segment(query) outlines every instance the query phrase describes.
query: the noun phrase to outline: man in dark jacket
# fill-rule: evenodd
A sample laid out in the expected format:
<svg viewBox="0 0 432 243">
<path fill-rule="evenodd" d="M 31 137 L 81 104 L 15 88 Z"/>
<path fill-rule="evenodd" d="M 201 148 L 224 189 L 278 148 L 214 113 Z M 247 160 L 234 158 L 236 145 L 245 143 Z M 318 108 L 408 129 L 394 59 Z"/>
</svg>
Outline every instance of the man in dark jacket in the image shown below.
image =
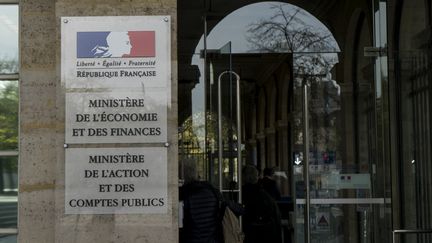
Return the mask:
<svg viewBox="0 0 432 243">
<path fill-rule="evenodd" d="M 263 178 L 259 180 L 259 183 L 262 187 L 269 195 L 273 197 L 273 199 L 277 201 L 281 200 L 281 195 L 278 186 L 276 182 L 273 178 L 274 174 L 274 169 L 272 168 L 266 167 L 263 172 Z"/>
<path fill-rule="evenodd" d="M 184 216 L 183 221 L 183 227 L 180 231 L 180 243 L 222 243 L 221 221 L 220 208 L 220 196 L 218 191 L 210 183 L 197 180 L 195 163 L 192 161 L 185 161 L 183 164 L 185 184 L 180 189 L 180 200 L 183 201 Z"/>
<path fill-rule="evenodd" d="M 244 243 L 281 243 L 281 220 L 279 211 L 276 203 L 272 197 L 258 184 L 258 171 L 253 165 L 248 165 L 243 168 L 243 182 L 244 184 L 242 188 L 243 201 L 245 208 L 245 213 L 243 217 L 243 230 L 245 234 L 245 238 Z"/>
</svg>

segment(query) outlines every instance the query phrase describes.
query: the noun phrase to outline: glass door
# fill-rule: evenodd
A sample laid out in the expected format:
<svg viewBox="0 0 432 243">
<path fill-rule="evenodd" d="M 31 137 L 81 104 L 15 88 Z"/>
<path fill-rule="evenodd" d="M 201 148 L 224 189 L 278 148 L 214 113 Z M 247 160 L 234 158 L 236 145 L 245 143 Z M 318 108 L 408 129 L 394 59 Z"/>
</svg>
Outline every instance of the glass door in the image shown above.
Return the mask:
<svg viewBox="0 0 432 243">
<path fill-rule="evenodd" d="M 376 101 L 373 78 L 370 83 L 364 83 L 354 89 L 338 81 L 334 71 L 337 61 L 338 53 L 307 53 L 309 54 L 294 54 L 293 115 L 293 190 L 295 194 L 295 242 L 387 242 L 389 234 L 384 234 L 389 221 L 386 209 L 389 205 L 386 198 L 386 180 L 389 172 L 384 162 L 377 154 L 379 142 L 376 136 L 378 132 Z"/>
<path fill-rule="evenodd" d="M 391 194 L 388 149 L 388 95 L 386 45 L 385 1 L 376 1 L 374 11 L 374 21 L 375 41 L 372 47 L 363 46 L 366 57 L 359 59 L 363 74 L 347 81 L 338 75 L 340 52 L 293 53 L 293 103 L 292 110 L 293 122 L 292 151 L 293 181 L 292 185 L 295 198 L 293 223 L 295 231 L 294 236 L 296 242 L 339 243 L 346 242 L 391 242 Z"/>
<path fill-rule="evenodd" d="M 401 34 L 391 42 L 393 52 L 391 62 L 394 68 L 394 76 L 391 84 L 395 90 L 395 99 L 393 103 L 395 118 L 393 122 L 397 127 L 397 132 L 393 147 L 394 151 L 393 167 L 395 172 L 393 181 L 395 190 L 393 197 L 394 202 L 393 243 L 421 243 L 432 242 L 432 175 L 432 133 L 431 111 L 432 84 L 431 67 L 432 55 L 431 36 L 422 33 L 429 33 L 432 22 L 430 17 L 431 9 L 431 1 L 414 1 L 412 5 L 408 4 L 389 5 L 389 13 L 394 8 L 401 8 L 401 12 L 394 16 L 392 23 Z"/>
<path fill-rule="evenodd" d="M 239 193 L 241 189 L 241 143 L 240 98 L 240 78 L 232 69 L 232 63 L 231 42 L 229 42 L 218 49 L 206 49 L 206 68 L 208 72 L 208 85 L 206 89 L 207 93 L 207 107 L 208 115 L 206 116 L 207 138 L 207 152 L 209 164 L 209 171 L 210 179 L 217 188 L 228 198 L 234 201 L 238 201 L 241 197 Z"/>
<path fill-rule="evenodd" d="M 239 200 L 241 193 L 241 167 L 252 164 L 260 173 L 260 179 L 266 177 L 263 172 L 268 168 L 274 171 L 272 178 L 279 188 L 280 196 L 274 198 L 279 210 L 282 242 L 356 243 L 391 242 L 391 193 L 389 160 L 387 62 L 386 56 L 385 4 L 379 0 L 359 0 L 341 3 L 339 10 L 348 9 L 355 5 L 346 16 L 358 16 L 349 24 L 333 24 L 338 21 L 322 23 L 326 18 L 318 19 L 307 11 L 316 12 L 300 1 L 298 6 L 285 2 L 262 2 L 246 5 L 215 1 L 192 13 L 208 14 L 195 19 L 204 20 L 204 27 L 195 48 L 190 63 L 179 69 L 182 93 L 188 102 L 179 103 L 181 137 L 179 149 L 185 157 L 195 156 L 201 179 L 209 181 L 223 192 L 226 198 Z M 190 37 L 194 29 L 189 27 L 194 21 L 184 23 L 184 43 L 189 44 Z M 193 4 L 180 2 L 185 14 L 190 12 Z M 374 11 L 366 12 L 369 8 L 371 1 Z M 323 12 L 329 11 L 322 3 Z M 357 8 L 365 11 L 361 13 L 355 12 Z M 349 38 L 340 38 L 349 34 Z M 337 17 L 326 15 L 332 19 Z"/>
</svg>

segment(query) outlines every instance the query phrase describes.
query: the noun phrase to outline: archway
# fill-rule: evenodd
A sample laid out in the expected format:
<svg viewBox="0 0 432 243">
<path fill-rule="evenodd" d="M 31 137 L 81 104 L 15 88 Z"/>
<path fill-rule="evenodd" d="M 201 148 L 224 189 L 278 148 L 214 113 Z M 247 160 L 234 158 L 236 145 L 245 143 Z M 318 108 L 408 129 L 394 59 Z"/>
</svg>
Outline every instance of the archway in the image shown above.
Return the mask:
<svg viewBox="0 0 432 243">
<path fill-rule="evenodd" d="M 367 217 L 354 213 L 358 202 L 368 197 L 376 197 L 375 193 L 380 186 L 374 183 L 372 171 L 375 165 L 373 153 L 377 138 L 357 133 L 375 128 L 373 96 L 364 96 L 364 91 L 351 83 L 358 79 L 373 84 L 375 78 L 367 73 L 357 72 L 358 77 L 348 80 L 343 67 L 354 65 L 352 69 L 361 70 L 357 67 L 374 67 L 369 58 L 354 62 L 353 55 L 359 55 L 359 49 L 369 45 L 366 33 L 350 36 L 349 21 L 335 22 L 336 17 L 322 15 L 324 11 L 331 11 L 321 3 L 318 17 L 326 20 L 326 25 L 307 11 L 289 3 L 268 1 L 249 4 L 244 3 L 233 9 L 229 2 L 224 8 L 214 2 L 211 9 L 203 19 L 204 33 L 196 43 L 189 67 L 194 67 L 195 82 L 191 91 L 191 112 L 207 111 L 216 112 L 218 103 L 222 103 L 222 114 L 233 127 L 236 123 L 237 104 L 234 98 L 238 91 L 231 76 L 222 77 L 222 94 L 217 92 L 218 75 L 227 70 L 236 72 L 241 78 L 241 114 L 242 136 L 236 136 L 242 140 L 242 165 L 251 164 L 262 170 L 268 166 L 276 170 L 275 178 L 282 192 L 281 211 L 287 213 L 283 216 L 288 219 L 288 211 L 292 210 L 296 221 L 293 240 L 301 243 L 305 234 L 317 239 L 324 234 L 330 242 L 344 242 L 353 235 L 360 239 L 362 223 Z M 237 149 L 234 138 L 221 148 L 216 144 L 206 144 L 207 161 L 214 161 L 213 152 L 223 150 L 223 161 L 228 165 L 238 165 L 239 159 L 233 157 Z M 307 186 L 311 187 L 315 197 L 325 201 L 306 206 L 306 195 L 304 191 Z M 224 177 L 238 186 L 233 188 L 221 188 L 233 198 L 238 198 L 240 180 Z M 315 214 L 308 219 L 313 229 L 308 232 L 303 231 L 305 219 L 302 211 L 307 207 Z M 352 187 L 341 186 L 341 177 L 358 179 L 365 182 Z M 307 185 L 304 178 L 306 157 L 310 157 L 310 172 L 313 176 Z M 324 202 L 338 202 L 339 198 L 352 200 L 347 207 Z M 341 9 L 362 9 L 366 5 L 364 1 L 355 6 L 341 5 Z M 358 39 L 355 46 L 350 46 L 346 36 Z M 342 46 L 350 51 L 342 51 L 331 30 L 338 36 Z M 363 146 L 360 150 L 350 150 L 352 143 Z M 309 125 L 305 125 L 303 114 L 309 113 Z M 331 227 L 343 228 L 344 232 L 333 232 Z M 226 9 L 222 15 L 214 10 L 220 8 Z M 302 107 L 307 102 L 310 106 L 305 111 Z M 230 168 L 222 171 L 233 174 Z M 361 162 L 351 158 L 362 158 Z M 380 176 L 384 172 L 378 167 Z M 348 216 L 355 220 L 347 221 Z M 362 129 L 355 125 L 361 123 Z M 222 182 L 225 186 L 233 184 Z M 216 186 L 221 182 L 213 181 Z M 369 213 L 364 207 L 362 212 Z M 368 28 L 361 29 L 367 33 Z M 304 100 L 305 91 L 308 98 Z"/>
</svg>

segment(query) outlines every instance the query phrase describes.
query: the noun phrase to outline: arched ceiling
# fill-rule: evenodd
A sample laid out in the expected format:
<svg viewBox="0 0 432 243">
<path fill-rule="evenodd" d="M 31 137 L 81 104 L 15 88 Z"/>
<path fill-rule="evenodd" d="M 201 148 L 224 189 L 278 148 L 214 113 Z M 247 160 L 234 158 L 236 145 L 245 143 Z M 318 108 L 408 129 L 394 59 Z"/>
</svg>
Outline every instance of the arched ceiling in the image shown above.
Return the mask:
<svg viewBox="0 0 432 243">
<path fill-rule="evenodd" d="M 178 51 L 180 63 L 190 63 L 191 56 L 204 32 L 204 18 L 207 18 L 207 34 L 226 16 L 230 13 L 246 5 L 264 1 L 248 0 L 238 0 L 234 1 L 230 0 L 187 0 L 185 1 L 178 1 Z M 344 0 L 292 0 L 288 1 L 283 1 L 297 6 L 304 9 L 315 16 L 333 32 L 336 39 L 342 48 L 343 46 L 342 40 L 345 37 L 344 28 L 339 28 L 349 20 L 350 13 L 360 6 L 364 8 L 367 2 L 371 2 L 371 0 L 348 1 Z"/>
<path fill-rule="evenodd" d="M 199 57 L 199 53 L 194 52 L 204 32 L 204 21 L 206 18 L 207 24 L 207 33 L 211 32 L 217 24 L 229 14 L 247 5 L 260 2 L 272 2 L 276 1 L 236 0 L 178 0 L 178 45 L 179 83 L 197 82 L 201 73 L 196 65 L 191 65 L 193 56 Z M 342 50 L 342 60 L 345 46 L 348 31 L 356 31 L 349 29 L 349 21 L 356 10 L 361 9 L 364 13 L 371 14 L 371 6 L 372 0 L 310 0 L 306 1 L 302 0 L 292 0 L 288 1 L 279 1 L 279 2 L 292 4 L 302 8 L 314 16 L 330 30 Z M 242 63 L 243 59 L 236 57 L 236 65 L 251 74 L 244 73 L 242 78 L 247 77 L 256 77 L 256 73 L 263 73 L 259 70 L 272 70 L 268 66 L 277 67 L 277 63 L 283 62 L 280 56 L 272 54 L 270 55 L 266 54 L 261 57 L 267 59 L 265 67 L 260 61 L 256 63 L 261 69 L 252 68 L 250 63 L 246 64 Z"/>
</svg>

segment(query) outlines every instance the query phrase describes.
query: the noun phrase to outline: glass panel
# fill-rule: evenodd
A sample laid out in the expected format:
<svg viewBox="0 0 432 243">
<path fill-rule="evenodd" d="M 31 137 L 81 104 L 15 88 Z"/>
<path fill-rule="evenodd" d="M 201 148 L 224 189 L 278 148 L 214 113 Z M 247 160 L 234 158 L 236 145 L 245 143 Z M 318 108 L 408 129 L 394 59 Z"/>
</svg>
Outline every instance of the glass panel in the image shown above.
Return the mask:
<svg viewBox="0 0 432 243">
<path fill-rule="evenodd" d="M 379 223 L 384 210 L 385 185 L 384 187 L 385 170 L 381 158 L 376 155 L 376 126 L 373 76 L 365 77 L 355 83 L 343 83 L 336 75 L 338 60 L 338 53 L 317 54 L 294 54 L 294 125 L 293 129 L 294 189 L 296 193 L 296 238 L 300 243 L 304 236 L 304 196 L 305 187 L 303 171 L 303 126 L 302 121 L 303 83 L 308 83 L 309 121 L 309 155 L 310 191 L 312 200 L 317 199 L 346 199 L 346 205 L 331 205 L 324 200 L 315 202 L 311 207 L 311 242 L 345 242 L 354 235 L 358 236 L 359 242 L 373 242 L 380 239 L 381 235 L 373 233 L 380 228 Z M 365 204 L 359 204 L 359 199 L 363 199 Z M 374 231 L 366 227 L 375 227 Z"/>
<path fill-rule="evenodd" d="M 16 243 L 17 241 L 17 236 L 15 235 L 0 235 L 0 243 Z"/>
<path fill-rule="evenodd" d="M 430 72 L 425 71 L 429 68 L 432 59 L 430 54 L 421 50 L 399 52 L 399 57 L 408 64 L 400 70 L 403 74 L 401 78 L 400 89 L 400 93 L 401 131 L 401 158 L 399 163 L 401 194 L 401 228 L 406 229 L 432 229 L 431 215 L 432 209 L 431 203 L 432 197 L 432 186 L 431 173 L 432 169 L 431 136 L 431 105 Z M 423 234 L 421 235 L 407 235 L 401 238 L 407 240 L 402 242 L 432 242 L 432 234 Z"/>
<path fill-rule="evenodd" d="M 395 77 L 390 83 L 396 91 L 396 99 L 392 106 L 398 111 L 394 123 L 397 127 L 399 137 L 395 157 L 399 158 L 394 165 L 399 172 L 395 181 L 398 182 L 399 190 L 395 198 L 399 199 L 400 208 L 393 211 L 397 220 L 395 229 L 432 229 L 432 123 L 432 108 L 431 104 L 432 98 L 432 75 L 431 71 L 432 57 L 432 51 L 430 30 L 431 22 L 431 1 L 412 0 L 407 4 L 402 5 L 402 9 L 395 18 L 394 24 L 397 31 L 402 33 L 397 40 L 396 52 L 391 56 L 390 63 L 394 62 L 395 72 Z M 422 234 L 398 234 L 395 242 L 408 243 L 425 243 L 432 242 L 432 233 Z"/>
<path fill-rule="evenodd" d="M 0 151 L 9 150 L 18 150 L 18 101 L 18 80 L 11 81 L 0 81 Z M 18 157 L 0 157 L 0 228 L 17 228 L 17 205 L 18 183 Z M 5 74 L 18 73 L 18 68 L 19 64 L 18 57 L 18 5 L 0 5 L 0 12 L 0 74 Z M 17 235 L 0 235 L 0 243 L 13 243 L 17 242 Z"/>
<path fill-rule="evenodd" d="M 17 228 L 17 205 L 18 183 L 18 157 L 0 157 L 0 228 Z"/>
<path fill-rule="evenodd" d="M 1 5 L 0 8 L 0 72 L 1 74 L 18 73 L 18 23 L 18 5 Z"/>
<path fill-rule="evenodd" d="M 210 164 L 218 168 L 219 164 L 219 131 L 218 133 L 219 116 L 221 116 L 222 128 L 222 156 L 223 160 L 222 167 L 222 190 L 234 190 L 238 189 L 237 162 L 237 141 L 236 116 L 237 112 L 236 105 L 236 78 L 230 73 L 226 73 L 226 71 L 232 71 L 231 41 L 215 50 L 208 50 L 207 54 L 208 80 L 208 90 L 207 88 L 208 99 L 207 103 L 208 111 L 211 115 L 210 120 L 208 120 L 209 128 L 207 136 L 209 143 L 208 151 Z M 218 110 L 219 96 L 221 100 L 221 115 Z M 212 178 L 216 182 L 219 186 L 219 178 Z M 218 91 L 218 82 L 220 81 L 221 92 Z M 214 171 L 212 175 L 219 175 L 219 171 Z M 235 197 L 232 193 L 229 197 Z M 215 125 L 210 126 L 211 123 Z"/>
<path fill-rule="evenodd" d="M 390 105 L 389 105 L 391 89 L 389 85 L 388 57 L 386 51 L 388 46 L 387 39 L 388 34 L 387 27 L 387 0 L 374 0 L 374 39 L 375 45 L 380 51 L 380 55 L 376 57 L 374 66 L 375 76 L 374 80 L 375 84 L 375 94 L 374 98 L 375 104 L 375 124 L 370 124 L 376 128 L 374 151 L 373 150 L 377 173 L 372 177 L 373 183 L 373 192 L 375 197 L 384 197 L 386 201 L 385 207 L 373 214 L 375 221 L 373 231 L 382 233 L 375 233 L 375 239 L 381 242 L 390 241 L 391 237 L 391 233 L 394 226 L 391 210 L 392 206 L 388 199 L 392 197 L 392 181 L 391 177 L 395 175 L 391 171 L 391 163 L 392 159 L 390 155 L 390 148 L 393 147 L 394 139 L 390 135 L 390 114 L 394 112 L 390 110 Z M 393 191 L 393 195 L 395 195 L 396 191 Z"/>
<path fill-rule="evenodd" d="M 0 81 L 0 150 L 14 150 L 18 149 L 18 108 L 18 81 Z"/>
<path fill-rule="evenodd" d="M 406 142 L 407 148 L 406 152 L 407 158 L 403 160 L 406 170 L 403 170 L 404 178 L 407 182 L 405 194 L 408 199 L 404 201 L 407 203 L 406 207 L 415 202 L 416 213 L 409 209 L 405 214 L 409 223 L 410 217 L 417 215 L 415 224 L 417 228 L 421 228 L 432 229 L 431 215 L 432 209 L 430 202 L 432 199 L 432 188 L 431 175 L 432 167 L 431 160 L 432 156 L 431 151 L 431 104 L 430 73 L 423 70 L 429 69 L 432 57 L 429 51 L 428 55 L 422 51 L 415 51 L 411 53 L 411 79 L 403 85 L 408 89 L 402 91 L 405 96 L 404 99 L 407 103 L 405 106 L 404 117 L 410 117 L 405 121 L 410 123 L 410 126 L 404 127 L 405 131 L 410 133 Z M 419 236 L 420 242 L 430 242 L 432 239 L 430 234 Z M 413 160 L 408 160 L 410 156 Z"/>
<path fill-rule="evenodd" d="M 232 53 L 259 53 L 292 52 L 302 52 L 339 51 L 338 44 L 329 30 L 315 17 L 303 9 L 287 3 L 269 2 L 262 2 L 245 6 L 229 14 L 212 29 L 207 38 L 207 49 L 217 49 L 224 45 L 228 42 L 232 42 Z M 198 46 L 202 46 L 204 41 L 202 36 Z M 199 54 L 199 49 L 194 51 Z"/>
<path fill-rule="evenodd" d="M 187 65 L 183 64 L 182 72 L 183 74 L 179 82 L 179 97 L 183 97 L 179 101 L 179 154 L 179 161 L 190 159 L 194 160 L 197 165 L 197 172 L 200 179 L 208 180 L 206 157 L 206 139 L 205 139 L 207 131 L 206 127 L 205 98 L 205 87 L 203 73 L 204 61 L 199 54 L 192 55 L 192 64 Z M 180 179 L 184 179 L 184 173 L 182 165 L 180 163 Z"/>
<path fill-rule="evenodd" d="M 328 204 L 326 205 L 311 205 L 311 242 L 324 243 L 345 243 L 352 239 L 351 241 L 358 242 L 388 242 L 386 241 L 374 241 L 373 236 L 374 238 L 374 222 L 373 211 L 379 211 L 383 205 L 370 205 L 366 204 L 362 205 L 348 204 Z M 304 234 L 296 234 L 296 242 L 300 243 L 304 242 Z M 303 220 L 302 215 L 296 214 L 296 221 L 298 222 Z M 299 205 L 297 211 L 304 212 L 304 205 Z M 354 220 L 357 228 L 352 227 L 353 222 Z"/>
<path fill-rule="evenodd" d="M 309 156 L 311 160 L 310 173 L 311 197 L 313 201 L 311 208 L 312 242 L 348 242 L 355 243 L 388 242 L 390 204 L 384 200 L 390 196 L 389 171 L 383 161 L 388 161 L 385 149 L 387 136 L 384 132 L 388 110 L 388 97 L 386 60 L 383 56 L 378 59 L 363 56 L 364 47 L 374 46 L 372 16 L 365 11 L 355 18 L 353 11 L 351 23 L 342 26 L 330 20 L 325 22 L 340 38 L 347 50 L 342 54 L 332 34 L 319 20 L 300 8 L 286 3 L 264 2 L 243 6 L 239 4 L 222 4 L 216 1 L 204 4 L 199 12 L 187 3 L 179 1 L 179 7 L 186 11 L 207 14 L 194 20 L 205 19 L 209 33 L 204 44 L 204 36 L 190 28 L 194 23 L 185 22 L 179 26 L 188 27 L 179 41 L 192 46 L 192 62 L 199 70 L 199 77 L 179 94 L 179 102 L 184 94 L 187 104 L 179 104 L 180 121 L 199 116 L 201 122 L 190 122 L 192 127 L 201 129 L 199 155 L 198 166 L 202 172 L 202 179 L 211 181 L 217 186 L 218 179 L 217 108 L 217 76 L 225 70 L 233 70 L 241 76 L 242 110 L 242 132 L 244 144 L 244 164 L 252 164 L 262 172 L 264 168 L 273 168 L 276 172 L 273 176 L 283 198 L 275 199 L 279 205 L 284 242 L 289 243 L 294 225 L 294 242 L 304 242 L 304 211 L 303 150 L 302 92 L 301 85 L 304 81 L 309 82 L 310 146 Z M 231 86 L 228 75 L 223 78 L 222 92 L 224 139 L 223 155 L 224 175 L 229 178 L 223 186 L 225 190 L 236 172 L 229 167 L 236 162 L 232 145 L 235 140 L 235 122 L 231 114 L 235 89 Z M 315 13 L 321 13 L 322 20 L 333 19 L 325 8 L 322 0 L 316 9 L 311 9 L 305 4 L 299 3 Z M 179 89 L 182 89 L 182 81 L 187 74 L 179 57 Z M 187 137 L 186 126 L 181 121 L 180 129 L 181 144 Z M 231 55 L 224 54 L 222 46 L 231 42 Z M 186 33 L 201 37 L 199 42 L 191 41 Z M 368 5 L 370 0 L 352 2 L 359 5 Z M 385 43 L 386 32 L 377 32 Z M 190 149 L 184 144 L 178 148 Z M 342 9 L 349 6 L 336 4 Z M 344 39 L 348 32 L 350 37 Z"/>
</svg>

